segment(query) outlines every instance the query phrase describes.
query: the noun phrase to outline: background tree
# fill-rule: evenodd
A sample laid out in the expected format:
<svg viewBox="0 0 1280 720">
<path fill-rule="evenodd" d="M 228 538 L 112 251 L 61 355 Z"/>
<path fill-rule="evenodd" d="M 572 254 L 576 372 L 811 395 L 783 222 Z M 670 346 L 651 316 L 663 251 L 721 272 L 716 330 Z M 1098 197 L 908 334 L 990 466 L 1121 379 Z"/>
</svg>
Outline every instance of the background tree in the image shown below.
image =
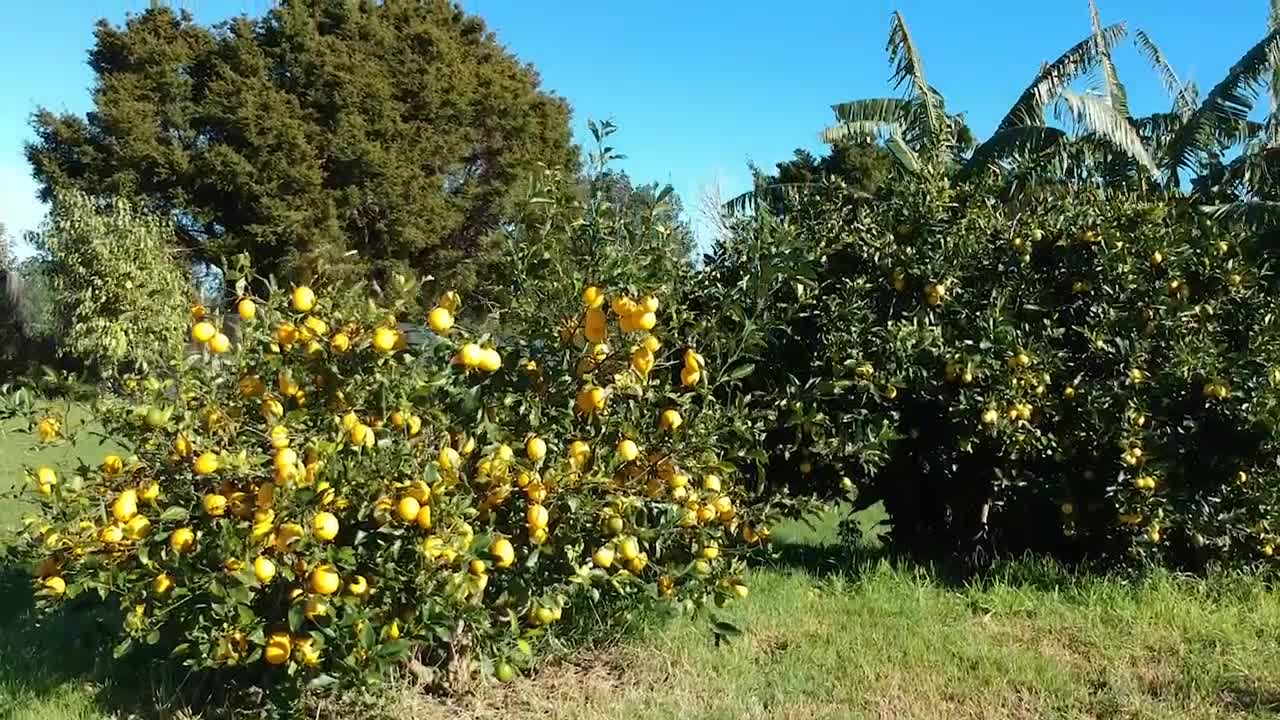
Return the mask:
<svg viewBox="0 0 1280 720">
<path fill-rule="evenodd" d="M 639 232 L 643 228 L 650 228 L 669 243 L 671 256 L 676 259 L 689 260 L 693 252 L 695 240 L 686 218 L 682 200 L 670 185 L 663 186 L 657 182 L 635 185 L 629 175 L 623 171 L 608 170 L 593 178 L 585 179 L 588 195 L 592 192 L 590 185 L 594 183 L 599 184 L 601 191 L 614 210 L 625 218 L 625 223 L 634 232 Z"/>
<path fill-rule="evenodd" d="M 122 28 L 100 21 L 89 62 L 96 76 L 93 110 L 83 117 L 40 109 L 33 120 L 37 138 L 26 150 L 46 200 L 61 186 L 135 197 L 143 209 L 173 218 L 176 242 L 197 260 L 217 266 L 222 258 L 248 251 L 258 271 L 291 278 L 323 274 L 378 281 L 397 271 L 445 277 L 451 286 L 467 288 L 492 251 L 486 239 L 502 218 L 514 187 L 539 166 L 572 167 L 577 161 L 568 126 L 569 108 L 563 100 L 540 90 L 538 75 L 507 52 L 480 20 L 450 2 L 285 0 L 260 19 L 241 17 L 210 27 L 197 24 L 189 14 L 158 6 L 128 18 Z"/>
<path fill-rule="evenodd" d="M 188 320 L 191 291 L 189 266 L 177 257 L 171 245 L 173 226 L 169 219 L 151 216 L 122 199 L 100 201 L 77 191 L 62 190 L 57 193 L 48 221 L 32 239 L 45 259 L 45 270 L 56 301 L 50 311 L 60 352 L 104 373 L 123 370 L 163 367 L 182 352 Z"/>
</svg>

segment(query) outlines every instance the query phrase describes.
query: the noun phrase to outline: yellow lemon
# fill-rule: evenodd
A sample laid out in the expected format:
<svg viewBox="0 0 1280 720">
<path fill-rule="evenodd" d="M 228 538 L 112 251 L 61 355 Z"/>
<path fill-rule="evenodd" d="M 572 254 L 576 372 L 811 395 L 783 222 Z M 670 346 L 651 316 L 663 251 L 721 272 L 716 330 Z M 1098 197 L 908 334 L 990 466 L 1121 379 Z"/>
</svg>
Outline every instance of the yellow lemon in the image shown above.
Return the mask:
<svg viewBox="0 0 1280 720">
<path fill-rule="evenodd" d="M 137 514 L 137 493 L 132 488 L 121 492 L 115 499 L 112 504 L 112 514 L 115 519 L 122 523 L 127 522 Z"/>
<path fill-rule="evenodd" d="M 531 504 L 526 511 L 526 519 L 528 527 L 532 530 L 538 530 L 546 527 L 549 521 L 549 514 L 546 508 L 539 504 Z"/>
<path fill-rule="evenodd" d="M 123 459 L 116 455 L 112 454 L 106 456 L 101 464 L 101 469 L 104 474 L 109 475 L 116 475 L 123 471 L 124 464 Z"/>
<path fill-rule="evenodd" d="M 350 338 L 346 333 L 338 332 L 330 339 L 330 347 L 334 352 L 339 354 L 347 352 L 350 348 L 351 342 Z"/>
<path fill-rule="evenodd" d="M 647 331 L 653 329 L 657 323 L 656 313 L 647 311 L 638 315 L 635 321 L 635 325 L 641 330 Z"/>
<path fill-rule="evenodd" d="M 461 457 L 459 453 L 451 447 L 444 447 L 439 451 L 438 458 L 438 463 L 442 470 L 455 470 L 459 468 L 461 464 Z"/>
<path fill-rule="evenodd" d="M 528 439 L 525 446 L 527 458 L 535 463 L 539 463 L 545 458 L 547 451 L 547 446 L 545 441 L 535 436 Z"/>
<path fill-rule="evenodd" d="M 372 343 L 374 349 L 382 353 L 389 353 L 395 349 L 400 339 L 399 331 L 393 328 L 383 326 L 376 329 L 373 334 Z"/>
<path fill-rule="evenodd" d="M 207 343 L 217 334 L 217 330 L 213 324 L 206 321 L 202 321 L 197 323 L 192 327 L 191 334 L 192 339 L 199 343 Z"/>
<path fill-rule="evenodd" d="M 278 450 L 288 447 L 290 443 L 289 432 L 285 426 L 281 425 L 276 425 L 270 430 L 269 435 L 270 443 L 272 447 Z"/>
<path fill-rule="evenodd" d="M 719 493 L 722 489 L 722 485 L 720 477 L 713 473 L 709 473 L 704 476 L 702 486 L 704 490 L 714 493 Z"/>
<path fill-rule="evenodd" d="M 205 452 L 198 456 L 193 463 L 193 470 L 196 475 L 208 475 L 217 471 L 219 467 L 219 459 L 216 454 L 209 452 Z"/>
<path fill-rule="evenodd" d="M 415 521 L 419 528 L 426 530 L 432 529 L 432 514 L 431 507 L 427 505 L 422 505 L 415 519 Z"/>
<path fill-rule="evenodd" d="M 98 539 L 105 544 L 113 544 L 121 542 L 124 537 L 124 529 L 119 525 L 111 525 L 102 528 L 98 535 Z"/>
<path fill-rule="evenodd" d="M 659 424 L 661 429 L 671 432 L 676 431 L 683 423 L 683 419 L 678 411 L 674 409 L 668 409 L 661 413 Z"/>
<path fill-rule="evenodd" d="M 253 567 L 255 578 L 262 584 L 268 584 L 274 577 L 276 573 L 276 568 L 274 563 L 268 558 L 264 556 L 258 556 L 253 563 Z"/>
<path fill-rule="evenodd" d="M 617 457 L 623 462 L 630 462 L 636 459 L 639 454 L 639 449 L 635 442 L 627 437 L 618 442 L 616 450 Z"/>
<path fill-rule="evenodd" d="M 605 294 L 599 287 L 593 286 L 589 286 L 584 291 L 582 297 L 583 302 L 588 308 L 597 309 L 603 306 L 605 299 Z"/>
<path fill-rule="evenodd" d="M 45 579 L 43 582 L 44 589 L 49 595 L 60 596 L 64 594 L 66 590 L 66 582 L 62 577 L 54 576 Z"/>
<path fill-rule="evenodd" d="M 589 461 L 591 454 L 590 446 L 585 441 L 579 440 L 575 440 L 570 444 L 569 451 L 569 457 L 572 464 L 576 467 L 581 468 Z"/>
<path fill-rule="evenodd" d="M 511 566 L 515 559 L 515 552 L 513 547 L 509 540 L 499 537 L 493 541 L 490 547 L 490 554 L 494 557 L 496 566 L 500 568 L 506 568 Z"/>
<path fill-rule="evenodd" d="M 230 350 L 231 344 L 228 336 L 223 333 L 219 332 L 210 340 L 208 345 L 210 350 L 216 354 L 223 354 Z"/>
<path fill-rule="evenodd" d="M 355 575 L 347 586 L 347 591 L 352 595 L 359 597 L 368 594 L 369 590 L 369 585 L 366 578 L 361 575 Z"/>
<path fill-rule="evenodd" d="M 330 595 L 337 591 L 340 585 L 340 580 L 338 575 L 330 565 L 320 565 L 313 570 L 310 575 L 310 586 L 313 592 L 322 595 Z"/>
<path fill-rule="evenodd" d="M 490 348 L 486 348 L 482 351 L 477 368 L 485 372 L 494 372 L 501 368 L 502 364 L 501 356 L 496 349 Z"/>
<path fill-rule="evenodd" d="M 448 332 L 453 327 L 455 320 L 452 313 L 447 308 L 441 307 L 435 307 L 430 312 L 428 316 L 428 322 L 433 331 L 439 334 L 443 334 Z"/>
<path fill-rule="evenodd" d="M 613 563 L 615 556 L 614 549 L 604 546 L 597 549 L 592 556 L 592 561 L 595 566 L 608 569 Z"/>
<path fill-rule="evenodd" d="M 256 316 L 256 306 L 254 302 L 247 298 L 242 298 L 237 304 L 237 311 L 240 318 L 245 321 L 252 321 Z"/>
<path fill-rule="evenodd" d="M 219 517 L 224 515 L 228 505 L 228 498 L 218 493 L 211 493 L 203 496 L 202 501 L 203 508 L 206 514 L 215 517 Z"/>
<path fill-rule="evenodd" d="M 157 595 L 165 595 L 171 590 L 174 585 L 172 578 L 167 573 L 162 573 L 154 578 L 152 584 L 152 590 Z"/>
<path fill-rule="evenodd" d="M 294 311 L 302 313 L 310 312 L 315 307 L 316 301 L 316 296 L 313 290 L 306 286 L 299 286 L 293 290 L 291 298 L 291 306 Z"/>
<path fill-rule="evenodd" d="M 326 511 L 318 512 L 313 518 L 312 523 L 312 532 L 315 537 L 322 541 L 332 541 L 337 535 L 340 528 L 339 522 L 335 515 Z"/>
<path fill-rule="evenodd" d="M 195 543 L 195 535 L 192 529 L 184 527 L 174 530 L 170 537 L 170 546 L 175 552 L 182 553 L 189 552 L 194 549 Z"/>
<path fill-rule="evenodd" d="M 598 307 L 590 308 L 586 311 L 583 328 L 583 334 L 587 340 L 593 343 L 599 343 L 604 342 L 607 336 L 607 332 L 606 317 L 604 311 Z"/>
<path fill-rule="evenodd" d="M 421 510 L 421 506 L 417 499 L 411 496 L 405 496 L 400 499 L 397 505 L 397 514 L 402 521 L 408 523 L 416 521 L 417 516 Z"/>
<path fill-rule="evenodd" d="M 127 537 L 133 540 L 139 540 L 144 538 L 150 533 L 151 527 L 151 523 L 149 519 L 142 515 L 136 515 L 125 524 L 124 531 Z"/>
<path fill-rule="evenodd" d="M 623 561 L 629 561 L 639 556 L 639 545 L 636 537 L 627 537 L 619 543 L 617 554 Z"/>
<path fill-rule="evenodd" d="M 291 652 L 291 641 L 288 633 L 273 633 L 269 638 L 264 651 L 263 658 L 268 664 L 275 665 L 282 665 L 288 662 Z"/>
</svg>

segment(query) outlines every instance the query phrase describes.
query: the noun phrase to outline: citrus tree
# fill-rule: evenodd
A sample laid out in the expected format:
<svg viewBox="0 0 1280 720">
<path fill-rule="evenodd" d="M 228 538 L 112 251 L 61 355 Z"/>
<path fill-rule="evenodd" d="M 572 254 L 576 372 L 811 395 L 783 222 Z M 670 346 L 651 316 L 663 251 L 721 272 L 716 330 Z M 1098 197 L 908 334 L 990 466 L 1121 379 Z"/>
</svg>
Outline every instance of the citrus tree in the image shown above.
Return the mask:
<svg viewBox="0 0 1280 720">
<path fill-rule="evenodd" d="M 787 467 L 830 488 L 843 473 L 889 505 L 898 539 L 923 551 L 947 551 L 996 537 L 1007 546 L 1140 555 L 1196 566 L 1212 560 L 1244 561 L 1272 555 L 1276 541 L 1275 406 L 1280 377 L 1273 275 L 1243 227 L 1211 218 L 1186 199 L 1091 187 L 1048 186 L 1013 194 L 997 184 L 956 185 L 939 175 L 894 183 L 874 202 L 831 182 L 795 203 L 782 224 L 764 217 L 744 225 L 738 243 L 773 241 L 806 259 L 772 286 L 777 301 L 793 303 L 804 322 L 776 332 L 776 370 L 766 374 L 772 396 L 809 389 L 793 403 L 795 414 L 778 428 L 799 451 Z M 712 273 L 762 276 L 728 250 L 716 256 Z"/>
<path fill-rule="evenodd" d="M 667 336 L 666 321 L 680 313 L 659 290 L 599 282 L 575 286 L 571 328 L 544 309 L 544 323 L 515 325 L 520 313 L 468 315 L 453 291 L 435 298 L 423 326 L 405 323 L 401 307 L 377 303 L 357 290 L 275 289 L 264 299 L 249 290 L 273 285 L 241 268 L 232 281 L 241 294 L 226 316 L 200 309 L 188 323 L 194 351 L 166 368 L 127 376 L 124 395 L 101 400 L 98 412 L 111 437 L 131 450 L 93 467 L 31 467 L 28 488 L 42 503 L 25 524 L 21 549 L 34 563 L 45 608 L 71 602 L 94 605 L 117 631 L 116 657 L 151 647 L 193 668 L 286 690 L 308 683 L 372 682 L 409 660 L 442 682 L 463 682 L 476 669 L 507 680 L 558 627 L 655 603 L 693 613 L 746 593 L 738 554 L 768 536 L 722 449 L 721 434 L 737 421 L 701 380 L 716 373 L 690 336 Z M 43 441 L 62 442 L 65 430 L 53 420 L 36 424 Z M 392 294 L 412 298 L 411 286 Z M 679 382 L 667 370 L 682 367 Z"/>
</svg>

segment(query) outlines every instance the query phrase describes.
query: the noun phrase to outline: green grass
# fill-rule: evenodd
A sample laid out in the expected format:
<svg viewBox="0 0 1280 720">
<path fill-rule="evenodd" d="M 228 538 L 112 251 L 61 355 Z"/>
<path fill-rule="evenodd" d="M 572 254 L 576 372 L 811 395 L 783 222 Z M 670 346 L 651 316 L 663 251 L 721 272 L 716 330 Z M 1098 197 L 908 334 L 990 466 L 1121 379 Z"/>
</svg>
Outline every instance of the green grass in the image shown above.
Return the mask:
<svg viewBox="0 0 1280 720">
<path fill-rule="evenodd" d="M 774 532 L 778 559 L 750 571 L 751 597 L 726 609 L 726 616 L 744 629 L 743 637 L 717 648 L 705 624 L 682 620 L 656 624 L 613 645 L 559 659 L 508 686 L 486 686 L 449 704 L 406 690 L 376 699 L 395 717 L 523 720 L 631 718 L 802 718 L 1262 718 L 1280 715 L 1280 599 L 1253 578 L 1227 577 L 1204 581 L 1157 573 L 1140 579 L 1080 577 L 1044 561 L 1006 562 L 980 582 L 957 587 L 926 569 L 848 553 L 834 544 L 835 516 L 827 515 L 809 527 L 795 522 Z M 123 708 L 95 684 L 88 621 L 68 616 L 38 625 L 32 615 L 29 578 L 10 571 L 0 575 L 0 718 L 58 720 L 128 714 L 172 716 L 143 693 Z M 108 450 L 87 434 L 76 448 L 32 449 L 13 434 L 0 434 L 0 479 L 21 483 L 21 466 L 79 455 L 92 463 Z M 17 519 L 21 506 L 0 507 L 0 519 Z"/>
<path fill-rule="evenodd" d="M 1010 562 L 980 583 L 954 588 L 927 571 L 878 561 L 851 562 L 819 539 L 828 522 L 817 533 L 804 527 L 776 534 L 786 557 L 803 565 L 760 568 L 751 574 L 752 595 L 727 613 L 745 628 L 745 635 L 727 647 L 715 647 L 705 627 L 683 620 L 610 649 L 551 666 L 510 686 L 481 690 L 459 708 L 446 709 L 423 701 L 409 702 L 409 714 L 424 717 L 501 718 L 710 718 L 1264 718 L 1280 713 L 1280 601 L 1253 579 L 1188 580 L 1161 574 L 1134 581 L 1078 578 L 1047 562 Z"/>
</svg>

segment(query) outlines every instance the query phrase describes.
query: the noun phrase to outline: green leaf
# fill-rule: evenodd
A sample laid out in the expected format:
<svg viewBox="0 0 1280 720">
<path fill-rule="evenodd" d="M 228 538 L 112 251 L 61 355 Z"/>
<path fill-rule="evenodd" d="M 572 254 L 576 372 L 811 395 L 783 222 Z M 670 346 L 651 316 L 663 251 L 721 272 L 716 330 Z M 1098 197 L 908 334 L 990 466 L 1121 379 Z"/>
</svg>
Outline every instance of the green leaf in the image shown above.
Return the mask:
<svg viewBox="0 0 1280 720">
<path fill-rule="evenodd" d="M 164 510 L 160 516 L 160 520 L 172 522 L 177 521 L 185 521 L 189 516 L 189 512 L 186 508 L 177 506 L 170 506 Z"/>
</svg>

